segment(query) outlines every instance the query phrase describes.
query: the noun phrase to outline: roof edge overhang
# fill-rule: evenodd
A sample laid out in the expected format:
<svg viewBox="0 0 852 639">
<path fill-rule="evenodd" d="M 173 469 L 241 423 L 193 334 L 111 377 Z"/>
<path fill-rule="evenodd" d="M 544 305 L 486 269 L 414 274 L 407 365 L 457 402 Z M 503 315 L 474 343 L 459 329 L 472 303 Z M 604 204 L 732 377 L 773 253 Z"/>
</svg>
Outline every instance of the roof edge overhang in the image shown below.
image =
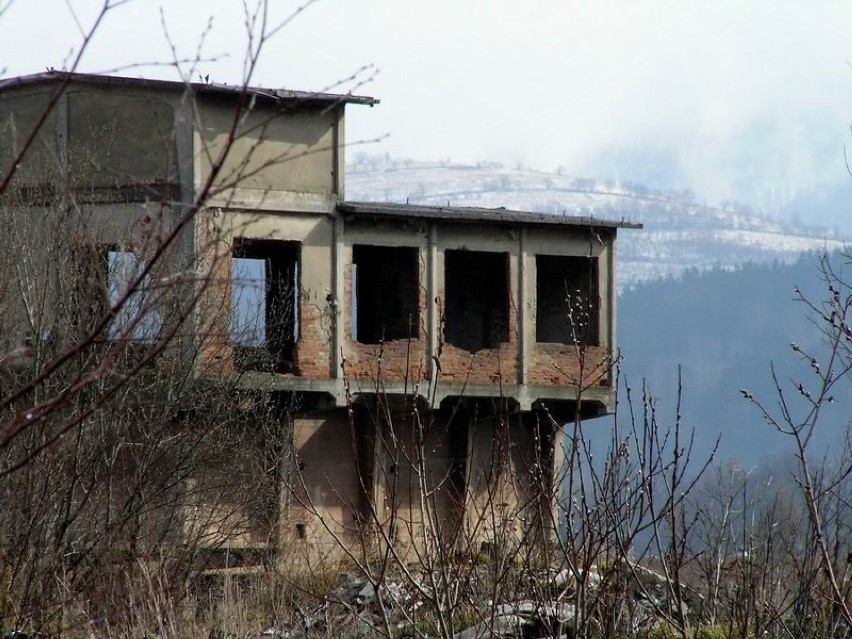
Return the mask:
<svg viewBox="0 0 852 639">
<path fill-rule="evenodd" d="M 502 208 L 434 206 L 390 203 L 347 201 L 340 201 L 337 207 L 340 213 L 353 219 L 370 219 L 433 220 L 451 222 L 535 225 L 616 230 L 620 228 L 633 229 L 643 229 L 643 224 L 624 220 L 618 221 L 594 218 L 594 216 L 579 216 L 539 213 Z"/>
<path fill-rule="evenodd" d="M 339 104 L 358 104 L 372 106 L 379 103 L 378 99 L 366 96 L 280 89 L 269 89 L 257 87 L 216 83 L 203 83 L 82 73 L 57 71 L 49 71 L 41 73 L 0 79 L 0 92 L 14 88 L 62 83 L 69 84 L 88 84 L 104 86 L 127 86 L 188 92 L 201 95 L 248 96 L 254 99 L 268 100 L 274 102 L 301 102 L 328 105 Z"/>
</svg>

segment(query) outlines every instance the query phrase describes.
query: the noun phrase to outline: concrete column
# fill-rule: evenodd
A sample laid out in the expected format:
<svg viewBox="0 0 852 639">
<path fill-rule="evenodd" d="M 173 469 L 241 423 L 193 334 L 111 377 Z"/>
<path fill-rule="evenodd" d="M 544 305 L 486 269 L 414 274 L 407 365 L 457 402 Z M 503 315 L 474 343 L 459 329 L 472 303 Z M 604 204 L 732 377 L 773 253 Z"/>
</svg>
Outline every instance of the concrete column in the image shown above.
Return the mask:
<svg viewBox="0 0 852 639">
<path fill-rule="evenodd" d="M 55 106 L 57 116 L 56 121 L 55 138 L 61 189 L 60 205 L 63 214 L 67 216 L 73 227 L 72 218 L 77 216 L 77 210 L 72 204 L 69 168 L 68 143 L 69 130 L 68 123 L 69 118 L 68 97 L 67 91 L 63 91 Z M 63 269 L 54 269 L 54 291 L 62 290 L 62 284 Z"/>
<path fill-rule="evenodd" d="M 436 301 L 437 293 L 437 231 L 435 223 L 429 223 L 428 228 L 426 268 L 427 268 L 427 280 L 426 284 L 427 290 L 426 298 L 427 310 L 427 331 L 430 383 L 430 387 L 434 389 L 437 382 L 438 370 L 437 354 L 440 337 L 439 333 L 440 329 L 439 312 Z"/>
<path fill-rule="evenodd" d="M 194 171 L 194 151 L 195 115 L 189 99 L 181 102 L 176 110 L 175 132 L 178 172 L 180 184 L 181 211 L 194 200 L 196 178 L 200 178 L 200 173 L 197 177 Z"/>
<path fill-rule="evenodd" d="M 344 127 L 344 114 L 345 106 L 341 104 L 334 112 L 333 117 L 335 118 L 332 127 L 333 136 L 332 141 L 332 171 L 331 175 L 332 183 L 332 193 L 337 195 L 340 200 L 344 200 L 345 188 Z"/>
<path fill-rule="evenodd" d="M 522 226 L 519 233 L 519 250 L 518 255 L 519 263 L 518 274 L 519 306 L 518 329 L 519 333 L 518 354 L 519 360 L 518 365 L 519 383 L 525 386 L 528 382 L 528 367 L 530 344 L 530 337 L 529 333 L 533 325 L 531 311 L 529 307 L 527 257 L 527 228 Z"/>
<path fill-rule="evenodd" d="M 344 221 L 338 212 L 333 219 L 333 242 L 331 254 L 332 259 L 331 267 L 333 295 L 333 321 L 331 350 L 332 350 L 330 359 L 331 365 L 330 378 L 339 379 L 343 376 L 341 369 L 341 352 L 344 342 L 343 310 L 350 301 L 344 299 L 345 294 L 343 261 L 342 257 L 343 251 L 343 231 Z"/>
<path fill-rule="evenodd" d="M 294 420 L 292 415 L 288 410 L 276 418 L 286 421 L 285 427 L 280 430 L 281 435 L 279 464 L 280 482 L 279 502 L 278 507 L 277 528 L 275 535 L 278 549 L 284 548 L 292 540 L 290 512 L 290 507 L 294 482 L 298 481 L 294 473 L 293 463 L 294 455 L 294 443 L 293 439 L 294 431 Z"/>
<path fill-rule="evenodd" d="M 552 514 L 552 520 L 555 524 L 554 528 L 549 531 L 553 542 L 558 541 L 562 519 L 562 515 L 560 503 L 562 482 L 567 468 L 565 447 L 566 437 L 565 427 L 554 425 L 554 430 L 552 438 L 552 454 L 551 469 L 554 492 L 552 501 L 550 505 Z"/>
<path fill-rule="evenodd" d="M 200 161 L 196 164 L 194 155 L 196 127 L 196 117 L 192 102 L 192 96 L 186 96 L 175 109 L 175 128 L 177 163 L 180 194 L 180 203 L 172 203 L 171 212 L 175 219 L 186 213 L 194 201 L 197 183 L 200 179 Z M 196 257 L 203 255 L 205 239 L 199 237 L 198 216 L 195 216 L 187 229 L 178 240 L 180 255 L 177 261 L 177 268 L 190 268 Z M 186 340 L 181 355 L 187 361 L 194 359 L 196 371 L 200 370 L 202 360 L 192 340 Z M 202 327 L 203 321 L 201 310 L 197 304 L 192 311 L 192 327 L 194 335 L 199 336 L 203 333 Z"/>
</svg>

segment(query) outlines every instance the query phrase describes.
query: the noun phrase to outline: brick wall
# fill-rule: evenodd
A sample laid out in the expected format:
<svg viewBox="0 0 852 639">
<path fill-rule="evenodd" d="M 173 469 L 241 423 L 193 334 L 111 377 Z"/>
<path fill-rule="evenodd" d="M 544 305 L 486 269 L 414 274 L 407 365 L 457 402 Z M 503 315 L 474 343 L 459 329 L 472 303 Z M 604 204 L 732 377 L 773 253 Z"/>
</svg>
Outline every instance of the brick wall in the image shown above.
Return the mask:
<svg viewBox="0 0 852 639">
<path fill-rule="evenodd" d="M 512 304 L 508 315 L 509 327 L 509 342 L 501 343 L 497 348 L 482 349 L 473 353 L 449 344 L 440 335 L 440 374 L 442 379 L 458 383 L 495 384 L 499 383 L 512 384 L 518 383 L 518 324 L 516 307 Z M 444 290 L 438 293 L 438 307 L 444 309 Z"/>
<path fill-rule="evenodd" d="M 303 294 L 300 306 L 300 330 L 299 339 L 295 347 L 295 360 L 301 376 L 316 379 L 326 379 L 330 377 L 330 355 L 331 343 L 334 327 L 334 317 L 316 304 L 306 301 Z"/>
<path fill-rule="evenodd" d="M 528 379 L 530 384 L 547 386 L 576 385 L 582 382 L 582 386 L 595 385 L 609 386 L 611 382 L 607 349 L 601 346 L 589 346 L 579 350 L 574 345 L 535 343 L 530 350 L 528 369 Z"/>
<path fill-rule="evenodd" d="M 212 266 L 210 274 L 211 280 L 209 289 L 204 295 L 199 306 L 200 327 L 202 343 L 201 350 L 201 363 L 205 372 L 232 373 L 238 371 L 235 362 L 235 350 L 230 342 L 231 296 L 231 271 L 233 259 L 230 246 L 221 242 L 221 247 L 211 252 L 209 262 Z M 303 293 L 300 297 L 300 336 L 295 348 L 295 362 L 300 376 L 324 380 L 330 378 L 331 358 L 331 342 L 334 326 L 334 318 L 325 300 L 307 299 L 308 295 Z M 278 373 L 283 376 L 293 376 L 293 373 Z"/>
<path fill-rule="evenodd" d="M 208 242 L 205 250 L 204 261 L 210 269 L 208 274 L 209 280 L 207 290 L 203 293 L 198 306 L 199 337 L 201 341 L 200 362 L 203 372 L 224 373 L 233 372 L 233 347 L 229 344 L 230 306 L 231 294 L 230 287 L 232 258 L 230 245 L 220 240 Z M 204 230 L 200 228 L 200 233 L 204 235 Z"/>
<path fill-rule="evenodd" d="M 344 329 L 345 361 L 345 376 L 351 379 L 374 382 L 379 381 L 406 382 L 415 383 L 428 378 L 428 340 L 426 331 L 427 311 L 426 289 L 423 285 L 419 287 L 418 301 L 419 317 L 417 338 L 388 341 L 383 344 L 362 344 L 356 341 L 351 334 L 352 318 L 352 270 L 350 262 L 345 269 L 343 309 L 342 318 Z M 424 281 L 425 275 L 421 264 L 420 281 Z"/>
</svg>

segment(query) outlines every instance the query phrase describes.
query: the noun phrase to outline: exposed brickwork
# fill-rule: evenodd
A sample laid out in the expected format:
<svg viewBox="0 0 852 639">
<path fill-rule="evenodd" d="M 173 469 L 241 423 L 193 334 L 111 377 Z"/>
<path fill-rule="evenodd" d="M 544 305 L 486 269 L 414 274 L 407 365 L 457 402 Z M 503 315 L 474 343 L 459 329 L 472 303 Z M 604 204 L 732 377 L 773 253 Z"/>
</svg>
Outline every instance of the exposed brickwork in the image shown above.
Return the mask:
<svg viewBox="0 0 852 639">
<path fill-rule="evenodd" d="M 427 302 L 425 286 L 419 286 L 418 303 L 419 317 L 417 338 L 390 341 L 379 345 L 358 343 L 351 334 L 352 318 L 352 286 L 351 263 L 345 268 L 344 283 L 344 306 L 342 317 L 344 328 L 344 342 L 346 349 L 345 376 L 351 379 L 369 381 L 384 381 L 416 383 L 428 377 L 427 357 L 428 341 L 426 332 Z M 421 262 L 420 281 L 426 276 Z"/>
<path fill-rule="evenodd" d="M 535 385 L 555 386 L 598 385 L 608 386 L 611 382 L 607 349 L 601 346 L 587 346 L 580 351 L 573 345 L 542 343 L 535 343 L 530 350 L 528 373 L 529 383 Z"/>
<path fill-rule="evenodd" d="M 440 375 L 442 379 L 455 382 L 484 384 L 493 383 L 514 384 L 518 383 L 518 329 L 517 310 L 513 304 L 508 315 L 509 323 L 509 342 L 503 343 L 496 348 L 479 350 L 473 353 L 447 343 L 441 335 L 440 356 Z M 444 309 L 444 290 L 438 293 L 438 307 Z"/>
<path fill-rule="evenodd" d="M 220 240 L 208 242 L 205 258 L 205 262 L 209 267 L 209 280 L 207 289 L 203 295 L 198 306 L 199 330 L 203 341 L 200 352 L 200 362 L 202 370 L 206 372 L 233 372 L 233 349 L 228 340 L 229 330 L 231 293 L 230 289 L 232 258 L 230 245 Z"/>
<path fill-rule="evenodd" d="M 230 373 L 238 371 L 234 359 L 235 351 L 229 339 L 229 331 L 231 315 L 231 271 L 233 260 L 230 246 L 225 243 L 219 243 L 220 247 L 211 253 L 209 262 L 212 266 L 210 274 L 211 284 L 199 307 L 203 340 L 201 351 L 201 360 L 204 371 Z M 328 379 L 331 375 L 331 339 L 334 326 L 334 317 L 329 311 L 313 301 L 306 301 L 303 294 L 300 306 L 300 338 L 295 347 L 295 363 L 299 375 L 317 379 Z M 293 376 L 293 373 L 278 373 L 284 377 Z"/>
<path fill-rule="evenodd" d="M 303 299 L 300 306 L 300 335 L 295 347 L 295 360 L 301 376 L 316 379 L 328 379 L 331 374 L 331 340 L 334 328 L 334 317 L 316 304 L 307 302 Z"/>
<path fill-rule="evenodd" d="M 414 339 L 410 340 L 397 340 L 379 345 L 360 344 L 350 341 L 349 352 L 345 364 L 345 376 L 350 379 L 369 382 L 408 382 L 414 384 L 428 377 L 424 341 Z"/>
<path fill-rule="evenodd" d="M 298 375 L 314 379 L 327 379 L 331 377 L 332 340 L 335 320 L 343 321 L 344 376 L 362 382 L 383 381 L 416 384 L 428 379 L 430 374 L 427 330 L 427 292 L 424 286 L 419 287 L 419 325 L 417 338 L 390 341 L 383 344 L 361 344 L 352 337 L 352 279 L 350 263 L 344 270 L 344 295 L 340 314 L 337 318 L 326 302 L 303 294 L 300 312 L 300 337 L 294 351 Z M 492 384 L 519 384 L 519 345 L 517 308 L 512 304 L 509 314 L 509 340 L 496 347 L 471 352 L 448 343 L 441 334 L 438 340 L 440 378 L 451 383 Z M 202 366 L 209 370 L 234 373 L 233 348 L 229 343 L 231 254 L 228 246 L 221 242 L 219 248 L 211 253 L 211 286 L 200 307 L 205 338 L 201 352 Z M 547 386 L 578 385 L 581 372 L 580 359 L 585 357 L 584 384 L 610 385 L 606 347 L 587 346 L 581 355 L 573 345 L 532 342 L 530 347 L 527 373 L 528 384 Z M 436 295 L 439 317 L 444 306 L 444 290 Z M 421 284 L 425 277 L 425 268 L 421 266 Z"/>
</svg>

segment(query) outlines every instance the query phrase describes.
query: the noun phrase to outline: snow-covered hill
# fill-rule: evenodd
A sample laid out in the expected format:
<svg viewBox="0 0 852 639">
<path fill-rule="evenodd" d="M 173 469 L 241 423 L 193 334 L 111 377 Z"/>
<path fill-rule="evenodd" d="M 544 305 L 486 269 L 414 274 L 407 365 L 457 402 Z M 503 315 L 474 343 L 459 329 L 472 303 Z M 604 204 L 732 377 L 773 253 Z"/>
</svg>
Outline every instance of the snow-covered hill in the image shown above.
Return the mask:
<svg viewBox="0 0 852 639">
<path fill-rule="evenodd" d="M 560 174 L 508 168 L 495 164 L 464 165 L 447 162 L 433 163 L 375 157 L 360 154 L 347 166 L 346 199 L 351 200 L 404 202 L 433 205 L 499 207 L 556 214 L 583 215 L 644 223 L 644 231 L 623 231 L 619 238 L 620 285 L 628 287 L 640 281 L 680 275 L 685 269 L 730 268 L 749 262 L 793 261 L 803 251 L 826 248 L 831 250 L 842 246 L 841 238 L 832 236 L 828 231 L 776 220 L 733 205 L 724 208 L 712 207 L 694 201 L 690 192 L 653 191 L 641 185 L 604 182 Z"/>
</svg>

